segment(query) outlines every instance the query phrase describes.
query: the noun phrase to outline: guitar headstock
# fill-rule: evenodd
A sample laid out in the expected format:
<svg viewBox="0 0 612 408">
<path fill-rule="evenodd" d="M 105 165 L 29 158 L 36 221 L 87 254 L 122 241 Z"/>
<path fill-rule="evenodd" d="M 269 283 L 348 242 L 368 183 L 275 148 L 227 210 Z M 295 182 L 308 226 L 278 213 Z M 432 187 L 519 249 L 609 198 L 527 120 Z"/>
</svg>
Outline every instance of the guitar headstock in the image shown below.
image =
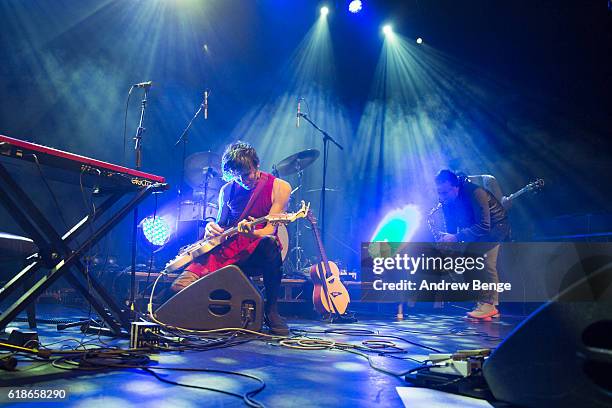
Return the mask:
<svg viewBox="0 0 612 408">
<path fill-rule="evenodd" d="M 306 203 L 303 199 L 301 202 L 301 208 L 297 212 L 293 213 L 293 219 L 292 221 L 296 220 L 300 218 L 305 218 L 310 211 L 310 203 Z"/>
<path fill-rule="evenodd" d="M 526 186 L 526 190 L 529 191 L 537 191 L 543 188 L 545 184 L 544 179 L 538 179 L 530 183 Z"/>
<path fill-rule="evenodd" d="M 307 217 L 308 212 L 309 214 L 310 203 L 306 203 L 303 199 L 301 202 L 301 208 L 297 212 L 291 213 L 280 214 L 270 215 L 266 216 L 266 220 L 270 223 L 274 224 L 278 224 L 280 223 L 285 224 L 293 222 L 298 219 Z"/>
</svg>

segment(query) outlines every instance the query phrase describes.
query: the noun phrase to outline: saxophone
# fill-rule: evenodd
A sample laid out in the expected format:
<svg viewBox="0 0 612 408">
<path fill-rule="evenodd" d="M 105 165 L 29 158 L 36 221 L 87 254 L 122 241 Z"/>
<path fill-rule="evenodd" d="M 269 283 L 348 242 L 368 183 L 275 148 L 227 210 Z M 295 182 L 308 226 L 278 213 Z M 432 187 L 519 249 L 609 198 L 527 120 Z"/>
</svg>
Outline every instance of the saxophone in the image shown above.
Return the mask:
<svg viewBox="0 0 612 408">
<path fill-rule="evenodd" d="M 438 243 L 442 235 L 442 234 L 446 232 L 446 225 L 443 212 L 442 211 L 442 203 L 438 203 L 435 207 L 432 208 L 427 217 L 427 222 L 431 233 L 435 241 Z"/>
</svg>

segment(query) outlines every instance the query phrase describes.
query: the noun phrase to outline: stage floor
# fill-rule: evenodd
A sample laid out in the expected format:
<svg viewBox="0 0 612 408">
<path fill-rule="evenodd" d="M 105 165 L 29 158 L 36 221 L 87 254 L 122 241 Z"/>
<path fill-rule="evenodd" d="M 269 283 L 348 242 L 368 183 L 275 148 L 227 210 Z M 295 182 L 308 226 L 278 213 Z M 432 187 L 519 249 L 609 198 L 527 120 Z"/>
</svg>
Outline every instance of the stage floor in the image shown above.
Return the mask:
<svg viewBox="0 0 612 408">
<path fill-rule="evenodd" d="M 402 378 L 387 374 L 370 367 L 368 360 L 362 356 L 339 350 L 300 350 L 283 347 L 274 342 L 257 340 L 231 347 L 202 351 L 170 351 L 151 355 L 151 359 L 157 361 L 159 366 L 236 371 L 256 376 L 264 380 L 267 387 L 253 398 L 269 407 L 334 407 L 355 406 L 402 407 L 403 403 L 396 388 L 410 386 Z M 366 314 L 356 314 L 360 321 L 350 324 L 333 324 L 310 320 L 290 320 L 290 328 L 316 338 L 356 344 L 373 339 L 390 341 L 407 352 L 396 355 L 402 359 L 371 355 L 371 365 L 398 374 L 420 365 L 417 361 L 424 361 L 431 351 L 414 343 L 445 352 L 452 352 L 462 349 L 493 348 L 525 317 L 502 315 L 501 319 L 484 322 L 464 319 L 464 309 L 448 306 L 443 310 L 417 308 L 413 314 L 409 308 L 404 321 L 394 321 L 391 314 L 385 320 Z M 68 400 L 56 403 L 47 402 L 44 406 L 117 408 L 144 405 L 151 407 L 240 407 L 246 405 L 240 398 L 215 392 L 195 389 L 163 383 L 140 369 L 121 370 L 79 374 L 78 378 L 67 372 L 62 378 L 21 387 L 44 389 L 59 388 L 67 390 Z M 157 371 L 165 379 L 181 383 L 216 388 L 241 394 L 258 387 L 258 383 L 251 379 L 224 374 L 195 372 Z M 73 348 L 80 342 L 92 345 L 101 345 L 100 340 L 111 346 L 129 347 L 129 340 L 82 334 L 77 327 L 58 332 L 54 324 L 40 324 L 38 330 L 42 344 L 55 348 L 66 347 Z M 42 307 L 38 311 L 38 317 L 43 319 L 74 318 L 88 316 L 81 311 L 60 307 Z M 436 400 L 422 400 L 413 407 L 432 407 Z M 20 359 L 19 369 L 23 370 L 30 364 L 37 365 Z M 448 405 L 449 401 L 440 396 L 437 402 Z M 26 328 L 26 323 L 17 323 L 10 326 Z M 30 404 L 20 403 L 15 405 L 21 408 Z M 3 387 L 3 396 L 9 390 Z M 2 372 L 4 380 L 8 373 Z"/>
</svg>

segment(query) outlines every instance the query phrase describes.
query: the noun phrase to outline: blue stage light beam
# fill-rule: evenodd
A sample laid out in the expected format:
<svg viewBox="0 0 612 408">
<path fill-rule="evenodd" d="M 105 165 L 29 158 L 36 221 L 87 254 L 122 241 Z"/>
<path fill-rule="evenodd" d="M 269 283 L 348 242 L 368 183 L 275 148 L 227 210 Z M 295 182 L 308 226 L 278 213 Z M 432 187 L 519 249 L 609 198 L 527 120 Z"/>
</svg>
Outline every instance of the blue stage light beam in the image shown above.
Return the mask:
<svg viewBox="0 0 612 408">
<path fill-rule="evenodd" d="M 375 72 L 369 99 L 366 104 L 359 123 L 353 157 L 357 158 L 355 180 L 359 180 L 363 192 L 359 212 L 367 214 L 362 218 L 370 221 L 408 201 L 424 208 L 432 207 L 437 200 L 433 179 L 439 169 L 448 167 L 451 157 L 463 157 L 472 169 L 488 172 L 493 163 L 487 160 L 490 142 L 484 135 L 477 122 L 464 112 L 474 110 L 474 105 L 478 99 L 474 89 L 468 86 L 455 70 L 456 65 L 448 64 L 433 53 L 430 47 L 415 44 L 414 39 L 407 39 L 388 29 Z"/>
<path fill-rule="evenodd" d="M 121 132 L 116 118 L 122 117 L 127 92 L 131 84 L 150 80 L 154 82 L 153 92 L 158 92 L 163 83 L 159 81 L 161 60 L 165 70 L 180 72 L 188 66 L 194 71 L 200 62 L 197 58 L 185 58 L 192 48 L 196 56 L 202 52 L 192 45 L 200 43 L 202 26 L 213 32 L 210 20 L 211 5 L 200 0 L 128 2 L 103 0 L 98 2 L 77 2 L 68 8 L 47 2 L 0 2 L 0 14 L 10 16 L 11 25 L 4 27 L 9 32 L 19 32 L 15 45 L 15 52 L 9 52 L 20 69 L 28 73 L 29 82 L 36 85 L 36 92 L 31 92 L 22 103 L 30 108 L 23 121 L 30 128 L 36 128 L 40 122 L 49 121 L 49 114 L 61 104 L 63 114 L 72 120 L 59 122 L 54 130 L 58 140 L 43 140 L 48 144 L 53 144 L 63 149 L 93 156 L 101 160 L 114 162 L 121 161 L 117 152 L 123 150 L 121 137 L 106 138 L 107 134 Z M 159 111 L 173 111 L 185 116 L 181 123 L 188 121 L 194 102 L 189 97 L 171 98 Z M 128 112 L 128 124 L 138 123 L 139 110 L 135 107 Z M 101 25 L 117 25 L 115 31 Z M 129 157 L 128 166 L 134 166 L 133 157 Z M 154 119 L 149 110 L 146 121 Z M 133 101 L 141 95 L 134 91 Z M 117 56 L 124 56 L 119 65 Z M 169 132 L 165 128 L 160 134 Z"/>
<path fill-rule="evenodd" d="M 271 166 L 284 158 L 301 150 L 315 148 L 322 151 L 322 137 L 303 118 L 298 129 L 296 118 L 298 99 L 304 98 L 301 104 L 301 113 L 306 113 L 323 129 L 343 144 L 346 138 L 353 134 L 348 113 L 334 92 L 337 76 L 328 21 L 324 18 L 318 18 L 283 65 L 267 79 L 263 78 L 260 82 L 269 84 L 253 102 L 253 108 L 249 110 L 231 133 L 231 138 L 247 140 L 257 148 L 262 164 L 262 169 L 269 171 Z M 342 163 L 342 153 L 336 148 L 332 146 L 329 153 L 328 186 L 333 189 L 346 182 L 342 178 L 342 172 L 335 170 L 336 163 Z M 320 187 L 322 156 L 305 173 L 301 195 L 308 190 Z M 316 212 L 319 195 L 311 191 L 308 196 L 302 195 L 303 199 L 310 200 Z M 297 186 L 295 178 L 291 177 L 287 180 Z M 331 193 L 326 199 L 334 200 Z"/>
<path fill-rule="evenodd" d="M 406 202 L 416 203 L 420 208 L 431 208 L 437 201 L 434 178 L 438 170 L 449 167 L 471 174 L 492 174 L 502 180 L 521 179 L 525 173 L 543 171 L 553 174 L 564 167 L 571 168 L 573 158 L 562 153 L 563 147 L 553 141 L 554 137 L 543 129 L 538 131 L 526 122 L 524 110 L 538 108 L 519 96 L 512 83 L 494 76 L 478 67 L 444 53 L 424 43 L 416 44 L 414 38 L 409 39 L 395 33 L 395 41 L 390 41 L 385 37 L 368 99 L 358 126 L 352 157 L 356 157 L 355 190 L 361 192 L 360 205 L 354 216 L 363 219 L 363 239 L 371 236 L 372 221 L 378 219 L 379 215 Z M 517 163 L 504 159 L 506 146 L 514 146 L 518 144 L 539 156 L 540 160 Z"/>
</svg>

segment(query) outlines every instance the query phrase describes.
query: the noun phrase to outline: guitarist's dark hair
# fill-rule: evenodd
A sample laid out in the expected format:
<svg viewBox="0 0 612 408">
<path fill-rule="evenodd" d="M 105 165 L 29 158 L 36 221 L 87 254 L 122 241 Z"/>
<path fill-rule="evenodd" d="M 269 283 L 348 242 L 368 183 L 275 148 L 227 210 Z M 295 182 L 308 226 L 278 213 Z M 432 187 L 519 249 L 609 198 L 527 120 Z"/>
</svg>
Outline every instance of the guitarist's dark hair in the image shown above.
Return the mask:
<svg viewBox="0 0 612 408">
<path fill-rule="evenodd" d="M 221 168 L 222 166 L 223 179 L 227 181 L 231 180 L 235 175 L 235 173 L 244 173 L 253 168 L 258 168 L 259 164 L 259 159 L 254 147 L 249 142 L 237 141 L 229 145 L 228 145 L 222 157 Z"/>
</svg>

